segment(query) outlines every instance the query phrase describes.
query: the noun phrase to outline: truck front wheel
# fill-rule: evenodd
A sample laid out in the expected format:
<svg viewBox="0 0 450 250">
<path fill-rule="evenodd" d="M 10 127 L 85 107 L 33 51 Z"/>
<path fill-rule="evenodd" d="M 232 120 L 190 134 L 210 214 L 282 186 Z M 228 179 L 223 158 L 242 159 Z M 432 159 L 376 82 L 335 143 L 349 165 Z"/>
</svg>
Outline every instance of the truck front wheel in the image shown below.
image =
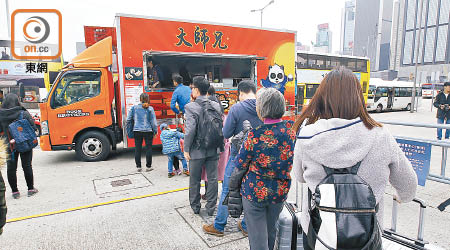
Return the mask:
<svg viewBox="0 0 450 250">
<path fill-rule="evenodd" d="M 101 161 L 105 160 L 108 156 L 111 150 L 111 145 L 109 140 L 106 135 L 100 132 L 96 131 L 90 131 L 81 135 L 78 139 L 75 146 L 75 150 L 78 157 L 80 159 L 88 162 Z"/>
</svg>

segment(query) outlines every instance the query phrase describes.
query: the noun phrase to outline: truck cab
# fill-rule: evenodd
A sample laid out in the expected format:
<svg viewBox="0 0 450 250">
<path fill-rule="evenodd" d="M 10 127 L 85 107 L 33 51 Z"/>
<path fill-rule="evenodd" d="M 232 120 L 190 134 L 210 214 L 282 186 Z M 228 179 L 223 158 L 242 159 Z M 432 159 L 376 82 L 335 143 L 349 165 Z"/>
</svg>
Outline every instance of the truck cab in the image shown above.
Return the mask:
<svg viewBox="0 0 450 250">
<path fill-rule="evenodd" d="M 120 142 L 122 133 L 115 116 L 115 108 L 113 104 L 115 95 L 113 78 L 111 70 L 112 58 L 112 38 L 108 37 L 85 50 L 64 67 L 57 77 L 45 101 L 40 104 L 42 134 L 40 138 L 41 149 L 45 151 L 58 150 L 75 150 L 79 159 L 86 161 L 93 161 L 106 160 L 111 150 L 116 148 L 116 144 Z"/>
</svg>

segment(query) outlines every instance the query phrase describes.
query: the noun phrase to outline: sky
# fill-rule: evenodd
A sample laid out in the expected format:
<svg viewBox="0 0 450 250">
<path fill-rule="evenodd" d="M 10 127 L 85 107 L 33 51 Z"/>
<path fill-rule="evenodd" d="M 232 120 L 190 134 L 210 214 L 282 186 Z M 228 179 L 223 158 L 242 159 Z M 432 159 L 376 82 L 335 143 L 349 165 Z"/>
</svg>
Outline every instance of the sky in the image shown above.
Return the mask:
<svg viewBox="0 0 450 250">
<path fill-rule="evenodd" d="M 75 1 L 57 0 L 41 0 L 37 1 L 27 0 L 9 0 L 9 9 L 10 13 L 17 9 L 57 9 L 62 13 L 63 25 L 63 55 L 65 61 L 70 61 L 76 54 L 76 42 L 84 42 L 84 33 L 83 26 L 113 26 L 115 14 L 120 13 L 191 20 L 197 21 L 221 23 L 260 27 L 260 12 L 252 13 L 251 9 L 259 9 L 265 6 L 271 0 L 125 0 L 79 0 Z M 330 23 L 330 28 L 333 33 L 332 52 L 339 51 L 341 20 L 341 13 L 346 0 L 274 0 L 274 2 L 263 11 L 263 27 L 297 31 L 297 41 L 307 45 L 311 45 L 311 41 L 315 42 L 317 29 L 317 25 L 323 23 Z M 5 0 L 0 0 L 0 39 L 7 39 Z"/>
</svg>

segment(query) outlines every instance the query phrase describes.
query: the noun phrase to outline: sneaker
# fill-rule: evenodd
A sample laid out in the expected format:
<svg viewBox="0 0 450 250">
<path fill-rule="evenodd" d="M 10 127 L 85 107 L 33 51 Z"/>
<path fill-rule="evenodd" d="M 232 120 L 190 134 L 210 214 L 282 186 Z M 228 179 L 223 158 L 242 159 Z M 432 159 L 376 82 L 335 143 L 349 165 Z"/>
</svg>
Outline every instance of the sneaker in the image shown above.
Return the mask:
<svg viewBox="0 0 450 250">
<path fill-rule="evenodd" d="M 155 169 L 152 167 L 147 167 L 146 170 L 146 172 L 150 172 L 151 171 Z"/>
<path fill-rule="evenodd" d="M 14 192 L 12 193 L 12 197 L 15 199 L 19 199 L 20 197 L 20 192 L 18 191 L 19 192 Z"/>
<path fill-rule="evenodd" d="M 36 194 L 37 192 L 38 194 L 38 191 L 35 187 L 34 189 L 28 190 L 28 197 L 30 197 Z"/>
<path fill-rule="evenodd" d="M 190 176 L 190 172 L 188 170 L 184 170 L 183 173 L 184 174 L 187 176 Z"/>
<path fill-rule="evenodd" d="M 203 231 L 207 234 L 214 235 L 219 237 L 223 237 L 224 236 L 224 232 L 222 232 L 216 229 L 213 224 L 209 224 L 211 225 L 203 225 Z"/>
<path fill-rule="evenodd" d="M 176 174 L 179 175 L 183 174 L 182 173 L 182 172 L 179 168 L 177 171 L 176 169 Z"/>
<path fill-rule="evenodd" d="M 243 229 L 242 225 L 242 221 L 239 221 L 238 223 L 238 227 L 241 231 L 244 236 L 247 237 L 248 236 L 248 232 Z"/>
<path fill-rule="evenodd" d="M 142 168 L 141 167 L 137 167 L 137 172 L 142 172 Z"/>
<path fill-rule="evenodd" d="M 171 172 L 173 173 L 168 173 L 168 178 L 171 178 L 175 176 L 175 173 Z"/>
</svg>

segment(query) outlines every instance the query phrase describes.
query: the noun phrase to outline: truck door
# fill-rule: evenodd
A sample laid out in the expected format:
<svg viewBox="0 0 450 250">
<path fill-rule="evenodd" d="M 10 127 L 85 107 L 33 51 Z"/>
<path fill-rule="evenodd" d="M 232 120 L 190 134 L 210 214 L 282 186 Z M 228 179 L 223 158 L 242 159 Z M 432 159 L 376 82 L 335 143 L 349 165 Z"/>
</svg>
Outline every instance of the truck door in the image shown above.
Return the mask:
<svg viewBox="0 0 450 250">
<path fill-rule="evenodd" d="M 106 89 L 106 83 L 107 79 L 106 74 L 102 74 L 102 70 L 73 70 L 67 72 L 62 75 L 52 93 L 48 115 L 48 124 L 51 143 L 53 146 L 58 145 L 71 145 L 76 134 L 85 128 L 94 127 L 98 127 L 102 128 L 108 126 L 111 122 L 111 115 L 107 100 L 108 91 Z"/>
</svg>

